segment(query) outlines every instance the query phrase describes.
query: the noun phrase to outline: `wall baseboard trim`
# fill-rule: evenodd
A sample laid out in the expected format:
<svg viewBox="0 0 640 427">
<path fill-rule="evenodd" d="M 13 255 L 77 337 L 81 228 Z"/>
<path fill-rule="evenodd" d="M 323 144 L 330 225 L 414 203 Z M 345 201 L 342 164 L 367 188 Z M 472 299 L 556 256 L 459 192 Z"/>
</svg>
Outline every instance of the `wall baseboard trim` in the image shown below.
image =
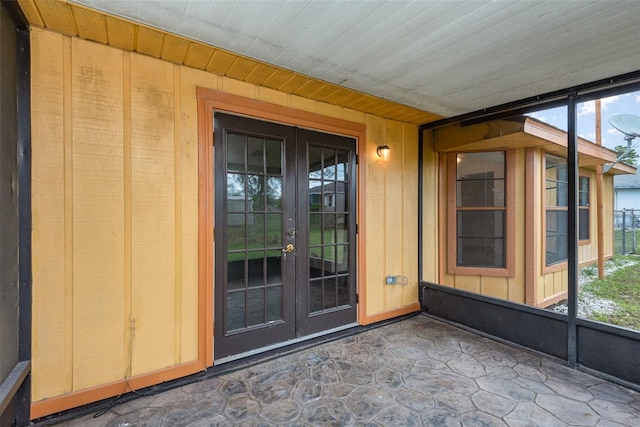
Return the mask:
<svg viewBox="0 0 640 427">
<path fill-rule="evenodd" d="M 367 325 L 378 322 L 409 314 L 420 311 L 420 303 L 415 303 L 413 304 L 396 309 L 364 317 L 359 319 L 359 323 L 362 325 Z"/>
<path fill-rule="evenodd" d="M 197 360 L 190 362 L 132 377 L 127 380 L 124 379 L 98 386 L 80 390 L 31 403 L 31 418 L 32 420 L 88 404 L 97 402 L 101 400 L 117 396 L 124 393 L 144 388 L 190 375 L 200 372 L 199 363 Z"/>
</svg>

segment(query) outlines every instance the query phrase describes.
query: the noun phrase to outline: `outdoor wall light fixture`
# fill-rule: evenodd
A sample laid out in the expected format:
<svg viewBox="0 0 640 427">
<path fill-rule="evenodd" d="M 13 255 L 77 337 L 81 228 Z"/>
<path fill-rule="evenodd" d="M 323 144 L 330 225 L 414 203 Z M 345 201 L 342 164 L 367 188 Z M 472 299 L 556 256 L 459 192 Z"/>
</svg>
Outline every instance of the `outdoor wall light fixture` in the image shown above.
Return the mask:
<svg viewBox="0 0 640 427">
<path fill-rule="evenodd" d="M 385 161 L 387 161 L 389 157 L 390 153 L 390 149 L 389 146 L 385 145 L 383 146 L 378 146 L 376 150 L 377 155 Z"/>
</svg>

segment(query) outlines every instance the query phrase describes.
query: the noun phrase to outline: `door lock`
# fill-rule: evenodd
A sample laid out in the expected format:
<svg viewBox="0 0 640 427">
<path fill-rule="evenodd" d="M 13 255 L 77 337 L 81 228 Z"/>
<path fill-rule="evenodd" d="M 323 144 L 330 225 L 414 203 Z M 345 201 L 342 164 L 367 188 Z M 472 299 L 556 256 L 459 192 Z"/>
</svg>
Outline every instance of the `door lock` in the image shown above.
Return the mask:
<svg viewBox="0 0 640 427">
<path fill-rule="evenodd" d="M 282 250 L 283 253 L 289 253 L 293 252 L 295 248 L 293 244 L 287 244 Z"/>
</svg>

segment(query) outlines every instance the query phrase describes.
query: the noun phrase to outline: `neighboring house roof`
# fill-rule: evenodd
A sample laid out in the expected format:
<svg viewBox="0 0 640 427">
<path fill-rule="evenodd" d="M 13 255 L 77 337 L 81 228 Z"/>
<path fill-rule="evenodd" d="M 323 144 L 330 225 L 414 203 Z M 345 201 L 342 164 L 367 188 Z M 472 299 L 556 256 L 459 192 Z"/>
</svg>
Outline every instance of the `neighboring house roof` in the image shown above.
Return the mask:
<svg viewBox="0 0 640 427">
<path fill-rule="evenodd" d="M 614 179 L 614 189 L 640 189 L 640 175 L 636 172 L 635 174 L 615 176 Z"/>
<path fill-rule="evenodd" d="M 494 150 L 499 150 L 528 147 L 543 147 L 547 152 L 566 158 L 567 132 L 539 120 L 526 116 L 515 116 L 510 118 L 493 120 L 467 125 L 457 123 L 434 129 L 434 150 L 441 152 L 450 152 Z M 597 165 L 611 164 L 616 161 L 617 155 L 615 151 L 583 138 L 578 138 L 579 166 L 586 168 L 593 168 Z M 613 175 L 624 174 L 636 174 L 636 168 L 622 163 L 616 163 L 608 173 Z"/>
</svg>

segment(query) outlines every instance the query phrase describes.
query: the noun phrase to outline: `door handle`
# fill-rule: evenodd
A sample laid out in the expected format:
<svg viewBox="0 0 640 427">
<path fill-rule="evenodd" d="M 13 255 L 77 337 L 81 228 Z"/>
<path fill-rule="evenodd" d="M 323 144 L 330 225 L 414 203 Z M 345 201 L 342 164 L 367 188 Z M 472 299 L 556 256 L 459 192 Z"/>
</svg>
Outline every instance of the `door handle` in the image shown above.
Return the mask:
<svg viewBox="0 0 640 427">
<path fill-rule="evenodd" d="M 289 253 L 293 252 L 295 248 L 293 244 L 287 244 L 283 249 L 282 247 L 282 252 L 285 253 Z"/>
</svg>

